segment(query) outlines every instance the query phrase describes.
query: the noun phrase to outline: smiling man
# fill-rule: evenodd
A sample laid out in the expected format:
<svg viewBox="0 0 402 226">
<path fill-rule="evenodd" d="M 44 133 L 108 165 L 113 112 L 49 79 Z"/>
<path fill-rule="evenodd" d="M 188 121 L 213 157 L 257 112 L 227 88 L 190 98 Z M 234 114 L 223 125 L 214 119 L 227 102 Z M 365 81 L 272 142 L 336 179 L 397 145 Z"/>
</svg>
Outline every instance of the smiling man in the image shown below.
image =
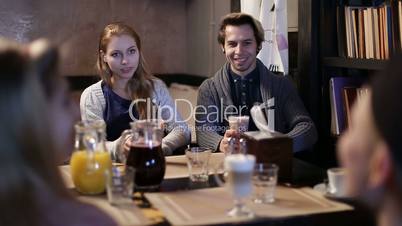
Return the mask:
<svg viewBox="0 0 402 226">
<path fill-rule="evenodd" d="M 208 79 L 200 86 L 196 111 L 197 141 L 199 145 L 224 152 L 228 150 L 228 138 L 237 135 L 235 130 L 227 130 L 228 126 L 227 118 L 231 115 L 250 115 L 250 109 L 256 103 L 273 108 L 275 113 L 275 130 L 293 138 L 293 146 L 294 152 L 310 149 L 317 139 L 317 135 L 315 127 L 295 89 L 287 77 L 275 75 L 269 71 L 261 61 L 256 58 L 264 39 L 264 32 L 260 23 L 251 16 L 243 13 L 233 13 L 225 16 L 221 23 L 218 37 L 218 41 L 227 60 L 220 70 L 213 77 Z M 250 117 L 249 126 L 249 131 L 258 130 L 253 120 Z"/>
</svg>

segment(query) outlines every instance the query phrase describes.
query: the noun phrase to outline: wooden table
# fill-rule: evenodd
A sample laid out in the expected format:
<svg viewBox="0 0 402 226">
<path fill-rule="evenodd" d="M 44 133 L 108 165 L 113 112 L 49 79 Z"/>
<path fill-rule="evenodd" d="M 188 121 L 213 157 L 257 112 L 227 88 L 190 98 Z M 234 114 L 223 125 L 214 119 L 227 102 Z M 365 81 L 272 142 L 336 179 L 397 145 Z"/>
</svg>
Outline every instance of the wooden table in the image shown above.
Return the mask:
<svg viewBox="0 0 402 226">
<path fill-rule="evenodd" d="M 330 213 L 318 214 L 281 219 L 256 221 L 245 223 L 240 225 L 307 225 L 311 226 L 318 225 L 332 225 L 336 226 L 341 225 L 349 226 L 358 225 L 364 225 L 366 226 L 375 225 L 375 221 L 374 217 L 366 207 L 360 203 L 354 200 L 343 200 L 341 201 L 353 206 L 356 209 L 352 211 L 347 211 Z M 285 185 L 297 187 L 306 186 L 312 187 L 317 184 L 322 183 L 326 177 L 326 170 L 293 157 L 292 182 Z M 212 175 L 211 177 L 210 175 L 208 183 L 200 184 L 191 182 L 188 177 L 182 177 L 176 178 L 168 176 L 169 178 L 164 180 L 161 185 L 161 191 L 172 191 L 209 188 L 218 186 L 217 185 Z M 178 163 L 184 157 L 167 157 L 167 169 L 179 168 L 179 164 L 168 164 L 171 163 Z M 157 225 L 171 225 L 166 221 L 165 221 Z M 215 156 L 219 159 L 223 159 L 223 155 L 219 156 Z M 220 162 L 218 161 L 215 158 L 215 162 Z M 226 224 L 230 226 L 234 224 Z"/>
<path fill-rule="evenodd" d="M 368 214 L 368 210 L 360 204 L 352 200 L 343 200 L 355 207 L 356 210 L 331 213 L 319 214 L 272 220 L 257 220 L 241 224 L 244 225 L 332 225 L 374 225 L 374 218 Z M 211 174 L 207 183 L 193 183 L 189 181 L 186 163 L 185 156 L 174 156 L 170 157 L 166 157 L 167 166 L 166 171 L 165 178 L 161 185 L 160 191 L 164 192 L 169 191 L 174 191 L 196 189 L 201 189 L 215 187 L 217 186 Z M 293 177 L 292 182 L 285 185 L 290 186 L 308 186 L 312 187 L 316 184 L 321 183 L 326 178 L 326 174 L 325 170 L 295 158 L 293 160 Z M 161 212 L 151 206 L 149 202 L 137 192 L 134 196 L 134 201 L 148 220 L 145 224 L 162 225 L 170 225 Z M 66 186 L 72 188 L 73 186 L 69 172 L 69 166 L 62 166 L 61 171 L 66 183 Z M 223 158 L 223 154 L 215 153 L 211 163 L 212 167 L 219 163 Z M 105 194 L 102 198 L 106 199 Z"/>
</svg>

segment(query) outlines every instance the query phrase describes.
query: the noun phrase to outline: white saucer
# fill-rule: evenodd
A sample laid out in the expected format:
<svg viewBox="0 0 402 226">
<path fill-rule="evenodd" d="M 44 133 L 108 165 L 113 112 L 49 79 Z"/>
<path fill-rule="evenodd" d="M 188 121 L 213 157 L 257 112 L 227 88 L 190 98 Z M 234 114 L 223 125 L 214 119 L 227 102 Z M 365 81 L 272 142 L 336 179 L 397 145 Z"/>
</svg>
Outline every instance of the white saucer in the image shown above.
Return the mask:
<svg viewBox="0 0 402 226">
<path fill-rule="evenodd" d="M 350 199 L 350 197 L 338 195 L 335 193 L 330 193 L 325 183 L 321 183 L 314 186 L 313 189 L 323 194 L 326 198 L 335 199 Z"/>
</svg>

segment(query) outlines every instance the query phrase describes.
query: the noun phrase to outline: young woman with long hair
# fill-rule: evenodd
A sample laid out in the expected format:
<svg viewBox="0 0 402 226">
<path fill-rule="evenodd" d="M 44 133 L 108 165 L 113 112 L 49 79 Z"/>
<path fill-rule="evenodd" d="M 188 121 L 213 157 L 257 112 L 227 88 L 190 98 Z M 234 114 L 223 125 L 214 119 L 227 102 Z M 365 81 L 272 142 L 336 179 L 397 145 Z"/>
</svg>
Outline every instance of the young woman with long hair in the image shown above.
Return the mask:
<svg viewBox="0 0 402 226">
<path fill-rule="evenodd" d="M 98 52 L 97 65 L 101 80 L 87 88 L 82 94 L 80 104 L 81 116 L 83 120 L 104 120 L 107 126 L 107 146 L 112 152 L 114 158 L 118 158 L 119 154 L 115 152 L 119 150 L 120 144 L 123 144 L 123 152 L 128 153 L 130 143 L 129 139 L 122 140 L 121 133 L 125 130 L 130 128 L 130 122 L 140 119 L 153 119 L 158 118 L 164 120 L 167 134 L 162 141 L 162 149 L 165 155 L 170 155 L 177 148 L 187 145 L 190 141 L 190 132 L 186 123 L 182 121 L 181 117 L 177 111 L 173 101 L 165 84 L 148 72 L 143 55 L 140 37 L 134 29 L 127 25 L 119 22 L 120 23 L 112 23 L 106 26 L 100 36 Z"/>
</svg>

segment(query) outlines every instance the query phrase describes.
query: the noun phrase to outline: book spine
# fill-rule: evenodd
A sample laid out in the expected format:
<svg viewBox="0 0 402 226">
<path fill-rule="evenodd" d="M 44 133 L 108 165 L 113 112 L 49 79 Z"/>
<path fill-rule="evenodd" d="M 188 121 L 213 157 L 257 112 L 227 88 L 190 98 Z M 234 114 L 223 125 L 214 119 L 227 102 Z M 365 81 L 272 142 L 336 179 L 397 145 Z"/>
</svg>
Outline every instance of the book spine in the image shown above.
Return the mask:
<svg viewBox="0 0 402 226">
<path fill-rule="evenodd" d="M 363 12 L 363 22 L 364 31 L 363 33 L 365 46 L 364 44 L 364 58 L 369 59 L 370 57 L 370 50 L 369 29 L 368 13 L 368 9 L 364 9 Z"/>
<path fill-rule="evenodd" d="M 364 26 L 364 18 L 363 9 L 358 9 L 358 13 L 359 17 L 358 18 L 359 36 L 359 58 L 365 58 L 365 44 L 364 31 L 365 33 Z"/>
<path fill-rule="evenodd" d="M 331 117 L 331 134 L 335 135 L 339 135 L 340 133 L 338 118 L 336 106 L 335 101 L 335 94 L 334 83 L 333 79 L 330 79 L 330 99 Z"/>
<path fill-rule="evenodd" d="M 400 1 L 402 0 L 398 1 L 398 11 L 397 11 L 399 23 L 399 34 L 400 46 L 399 50 L 402 50 L 402 1 Z"/>
<path fill-rule="evenodd" d="M 388 41 L 388 45 L 389 53 L 388 58 L 389 58 L 392 52 L 393 46 L 393 31 L 392 26 L 393 28 L 392 15 L 392 8 L 391 6 L 387 6 L 387 23 Z"/>
<path fill-rule="evenodd" d="M 343 11 L 344 11 L 344 6 L 338 5 L 337 8 L 336 12 L 337 20 L 337 29 L 338 51 L 338 55 L 341 57 L 349 56 L 349 52 L 346 44 L 345 43 L 347 39 L 346 34 L 347 33 L 345 29 L 345 19 Z"/>
<path fill-rule="evenodd" d="M 348 11 L 348 7 L 344 7 L 344 16 L 345 20 L 346 36 L 347 51 L 347 55 L 349 58 L 353 57 L 352 51 L 352 47 L 351 42 L 352 42 L 351 38 L 351 34 L 350 19 Z"/>
<path fill-rule="evenodd" d="M 373 11 L 373 19 L 374 37 L 374 43 L 375 51 L 374 58 L 376 59 L 380 59 L 380 46 L 379 29 L 378 13 L 378 9 L 376 7 Z"/>
<path fill-rule="evenodd" d="M 387 13 L 388 15 L 387 10 L 388 6 L 384 6 L 383 10 L 384 22 L 384 43 L 385 55 L 385 59 L 388 59 L 390 54 L 389 53 L 389 35 L 388 31 L 389 27 L 389 23 Z"/>
<path fill-rule="evenodd" d="M 359 52 L 358 37 L 358 33 L 356 16 L 356 12 L 355 8 L 354 10 L 349 9 L 352 16 L 352 21 L 353 33 L 354 49 L 354 53 L 355 53 L 354 57 L 359 58 Z"/>
</svg>

